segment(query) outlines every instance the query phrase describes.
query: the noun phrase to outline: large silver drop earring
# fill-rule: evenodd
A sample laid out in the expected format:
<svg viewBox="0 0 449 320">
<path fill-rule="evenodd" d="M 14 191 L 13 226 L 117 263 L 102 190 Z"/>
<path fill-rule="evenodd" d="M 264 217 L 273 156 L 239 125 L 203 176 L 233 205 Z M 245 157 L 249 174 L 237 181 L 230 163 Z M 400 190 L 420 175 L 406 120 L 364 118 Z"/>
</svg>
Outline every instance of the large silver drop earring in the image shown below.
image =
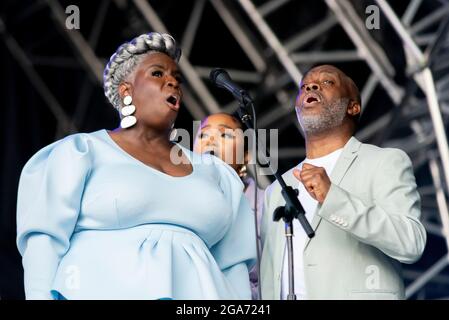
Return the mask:
<svg viewBox="0 0 449 320">
<path fill-rule="evenodd" d="M 172 142 L 178 143 L 177 134 L 178 133 L 176 128 L 174 128 L 174 123 L 171 128 L 170 134 L 169 136 L 169 140 Z"/>
<path fill-rule="evenodd" d="M 131 127 L 135 125 L 137 121 L 136 117 L 132 115 L 135 111 L 136 110 L 135 106 L 131 104 L 132 102 L 132 98 L 129 94 L 123 98 L 123 102 L 124 106 L 121 108 L 120 112 L 123 117 L 120 123 L 121 128 L 125 129 Z"/>
</svg>

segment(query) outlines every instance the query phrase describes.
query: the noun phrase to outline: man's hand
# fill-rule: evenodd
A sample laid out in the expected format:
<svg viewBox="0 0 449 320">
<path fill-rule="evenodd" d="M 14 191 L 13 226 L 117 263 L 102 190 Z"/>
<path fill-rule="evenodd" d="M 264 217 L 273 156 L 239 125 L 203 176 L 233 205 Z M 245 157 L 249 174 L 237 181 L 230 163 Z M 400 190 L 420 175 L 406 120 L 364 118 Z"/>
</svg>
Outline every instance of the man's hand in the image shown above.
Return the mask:
<svg viewBox="0 0 449 320">
<path fill-rule="evenodd" d="M 314 166 L 310 164 L 304 163 L 302 167 L 302 170 L 296 169 L 293 170 L 293 174 L 304 186 L 312 198 L 316 199 L 319 203 L 323 203 L 330 188 L 331 182 L 324 168 Z"/>
</svg>

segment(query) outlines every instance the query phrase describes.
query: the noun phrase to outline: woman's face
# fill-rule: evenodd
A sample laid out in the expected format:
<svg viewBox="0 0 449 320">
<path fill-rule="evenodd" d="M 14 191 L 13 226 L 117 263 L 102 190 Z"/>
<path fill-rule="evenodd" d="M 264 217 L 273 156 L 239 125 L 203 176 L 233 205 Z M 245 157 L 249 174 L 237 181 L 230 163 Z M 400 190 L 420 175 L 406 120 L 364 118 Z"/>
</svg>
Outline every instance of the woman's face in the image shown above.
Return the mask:
<svg viewBox="0 0 449 320">
<path fill-rule="evenodd" d="M 233 117 L 225 114 L 216 114 L 208 117 L 204 120 L 198 133 L 194 145 L 194 151 L 200 153 L 211 152 L 218 157 L 231 166 L 237 171 L 245 163 L 246 159 L 244 149 L 244 136 L 239 124 Z"/>
<path fill-rule="evenodd" d="M 138 65 L 130 82 L 131 86 L 121 92 L 122 97 L 126 95 L 131 95 L 133 99 L 133 103 L 136 107 L 136 113 L 137 123 L 147 125 L 153 128 L 164 130 L 171 128 L 177 116 L 181 101 L 182 93 L 180 86 L 181 79 L 177 64 L 174 60 L 164 53 L 155 52 L 147 55 L 143 59 Z"/>
</svg>

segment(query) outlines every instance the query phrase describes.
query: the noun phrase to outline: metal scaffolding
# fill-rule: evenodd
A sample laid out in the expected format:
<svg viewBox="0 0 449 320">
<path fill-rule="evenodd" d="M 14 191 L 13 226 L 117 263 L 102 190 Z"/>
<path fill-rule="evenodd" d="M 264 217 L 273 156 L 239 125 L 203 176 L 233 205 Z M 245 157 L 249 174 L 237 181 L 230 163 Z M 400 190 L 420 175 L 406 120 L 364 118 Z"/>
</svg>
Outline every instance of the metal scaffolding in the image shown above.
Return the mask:
<svg viewBox="0 0 449 320">
<path fill-rule="evenodd" d="M 399 147 L 410 155 L 416 172 L 427 171 L 432 179 L 418 183 L 423 202 L 423 222 L 429 234 L 443 240 L 449 250 L 449 215 L 447 202 L 449 181 L 449 151 L 445 129 L 448 123 L 449 107 L 449 1 L 437 0 L 410 0 L 403 13 L 396 12 L 386 0 L 361 1 L 337 0 L 326 0 L 320 18 L 311 26 L 286 34 L 282 33 L 276 13 L 299 7 L 295 0 L 250 1 L 197 0 L 189 2 L 190 10 L 182 34 L 178 35 L 184 53 L 179 65 L 186 80 L 184 103 L 194 121 L 221 110 L 232 112 L 237 108 L 236 102 L 217 99 L 207 79 L 211 68 L 222 66 L 219 54 L 214 61 L 212 51 L 206 66 L 195 63 L 195 52 L 206 44 L 196 41 L 199 29 L 214 29 L 218 18 L 227 30 L 226 39 L 232 39 L 234 47 L 239 47 L 249 66 L 243 69 L 240 61 L 227 61 L 227 69 L 235 81 L 250 89 L 250 93 L 256 98 L 259 128 L 278 128 L 280 133 L 293 129 L 299 134 L 299 127 L 292 107 L 303 72 L 316 63 L 343 63 L 347 69 L 363 66 L 368 70 L 366 78 L 358 81 L 363 101 L 363 116 L 377 106 L 370 103 L 375 92 L 382 92 L 393 107 L 381 114 L 358 131 L 357 137 L 363 141 L 374 142 L 383 146 Z M 55 135 L 60 136 L 75 131 L 86 115 L 85 108 L 94 88 L 101 86 L 103 67 L 107 58 L 96 55 L 99 40 L 105 36 L 104 22 L 112 5 L 123 12 L 123 26 L 131 28 L 136 34 L 150 31 L 171 32 L 179 22 L 166 14 L 160 14 L 156 5 L 150 0 L 114 1 L 102 0 L 97 9 L 97 17 L 88 34 L 65 28 L 66 14 L 60 2 L 52 0 L 38 2 L 32 14 L 38 14 L 49 9 L 55 25 L 74 49 L 76 63 L 90 75 L 82 84 L 76 109 L 71 116 L 66 113 L 34 68 L 33 64 L 43 60 L 25 51 L 8 31 L 0 17 L 0 32 L 8 48 L 55 116 L 59 128 Z M 424 299 L 429 297 L 428 285 L 437 283 L 449 290 L 449 276 L 443 272 L 449 263 L 448 250 L 436 262 L 420 267 L 404 267 L 404 275 L 407 280 L 406 294 L 408 298 Z M 393 30 L 402 51 L 395 54 L 405 55 L 405 70 L 398 70 L 391 58 L 388 46 L 366 27 L 367 14 L 364 9 L 369 5 L 377 6 L 383 25 Z M 280 143 L 279 160 L 301 159 L 305 153 L 303 146 L 285 145 Z M 322 45 L 334 30 L 344 33 L 352 47 L 337 47 L 330 50 Z M 65 59 L 53 59 L 52 64 L 61 61 L 61 68 L 73 68 Z M 267 177 L 262 177 L 260 182 L 264 187 L 270 182 Z M 209 15 L 213 10 L 216 20 L 206 17 L 206 9 Z M 397 73 L 402 73 L 406 80 L 400 81 Z"/>
</svg>

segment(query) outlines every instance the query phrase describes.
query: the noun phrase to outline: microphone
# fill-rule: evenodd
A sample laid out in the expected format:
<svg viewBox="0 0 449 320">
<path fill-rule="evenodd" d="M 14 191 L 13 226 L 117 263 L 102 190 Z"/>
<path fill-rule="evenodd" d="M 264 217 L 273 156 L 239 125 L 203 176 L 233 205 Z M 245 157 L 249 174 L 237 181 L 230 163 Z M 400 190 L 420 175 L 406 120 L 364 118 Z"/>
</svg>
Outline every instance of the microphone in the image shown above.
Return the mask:
<svg viewBox="0 0 449 320">
<path fill-rule="evenodd" d="M 239 101 L 244 102 L 251 99 L 246 91 L 240 88 L 236 83 L 232 81 L 228 73 L 224 69 L 218 68 L 210 71 L 210 81 L 216 86 L 227 90 Z"/>
</svg>

